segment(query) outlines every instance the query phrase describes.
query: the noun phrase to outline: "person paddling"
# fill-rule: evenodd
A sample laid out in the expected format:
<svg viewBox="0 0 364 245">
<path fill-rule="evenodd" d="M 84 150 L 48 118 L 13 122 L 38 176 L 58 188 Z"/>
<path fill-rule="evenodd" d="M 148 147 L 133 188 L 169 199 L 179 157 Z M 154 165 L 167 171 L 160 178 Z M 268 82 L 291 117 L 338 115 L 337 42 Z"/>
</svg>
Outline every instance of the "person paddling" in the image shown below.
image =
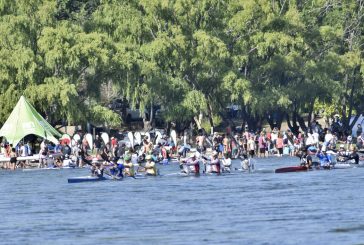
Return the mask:
<svg viewBox="0 0 364 245">
<path fill-rule="evenodd" d="M 356 164 L 360 164 L 359 163 L 360 158 L 357 152 L 357 150 L 356 146 L 352 146 L 351 149 L 352 150 L 349 156 L 349 159 L 354 160 L 355 165 Z"/>
<path fill-rule="evenodd" d="M 325 150 L 321 150 L 317 155 L 317 156 L 320 160 L 320 164 L 321 168 L 328 169 L 330 169 L 331 161 L 332 163 L 331 159 L 331 155 L 330 157 Z"/>
<path fill-rule="evenodd" d="M 113 160 L 113 165 L 110 169 L 110 174 L 115 177 L 119 178 L 123 178 L 123 175 L 124 165 L 121 159 L 117 160 L 115 157 Z"/>
<path fill-rule="evenodd" d="M 220 174 L 221 172 L 221 168 L 220 161 L 218 157 L 218 154 L 215 150 L 212 154 L 211 158 L 210 159 L 210 163 L 206 163 L 210 166 L 210 169 L 205 171 L 207 172 L 205 173 L 215 173 Z"/>
<path fill-rule="evenodd" d="M 182 161 L 182 172 L 183 172 L 188 174 L 190 172 L 196 174 L 194 175 L 198 175 L 200 174 L 200 170 L 199 161 L 197 158 L 195 152 L 191 157 L 186 160 Z M 186 167 L 183 167 L 184 166 Z"/>
<path fill-rule="evenodd" d="M 123 161 L 124 169 L 124 175 L 127 176 L 133 177 L 135 176 L 134 165 L 131 161 L 131 156 L 129 155 L 125 155 L 124 158 L 124 163 Z"/>
<path fill-rule="evenodd" d="M 345 147 L 342 143 L 339 148 L 339 150 L 337 154 L 338 155 L 337 157 L 337 161 L 340 162 L 346 162 L 349 158 L 349 154 L 345 149 Z"/>
<path fill-rule="evenodd" d="M 307 169 L 311 169 L 312 165 L 312 157 L 310 153 L 310 150 L 308 149 L 307 148 L 306 153 L 304 153 L 301 157 L 301 166 L 305 166 Z"/>
<path fill-rule="evenodd" d="M 99 160 L 97 159 L 93 159 L 92 162 L 91 171 L 91 175 L 94 176 L 99 177 L 99 178 L 103 177 L 104 168 L 103 167 L 101 163 L 97 161 Z"/>
<path fill-rule="evenodd" d="M 146 175 L 155 176 L 157 175 L 157 170 L 155 162 L 153 160 L 151 155 L 147 155 L 146 158 L 146 163 L 144 167 L 146 171 Z"/>
</svg>

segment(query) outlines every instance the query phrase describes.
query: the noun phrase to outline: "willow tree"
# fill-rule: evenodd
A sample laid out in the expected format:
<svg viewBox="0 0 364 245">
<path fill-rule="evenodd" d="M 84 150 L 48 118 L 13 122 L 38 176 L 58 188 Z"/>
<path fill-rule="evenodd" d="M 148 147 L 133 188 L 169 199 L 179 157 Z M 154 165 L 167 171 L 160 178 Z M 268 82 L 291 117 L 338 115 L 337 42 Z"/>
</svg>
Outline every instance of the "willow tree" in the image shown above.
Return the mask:
<svg viewBox="0 0 364 245">
<path fill-rule="evenodd" d="M 110 54 L 107 37 L 94 33 L 88 33 L 83 30 L 83 26 L 72 20 L 60 20 L 56 18 L 58 9 L 57 3 L 53 1 L 33 0 L 35 1 L 15 1 L 11 6 L 3 7 L 3 11 L 8 11 L 0 18 L 0 27 L 3 34 L 0 38 L 1 46 L 0 55 L 2 59 L 1 66 L 1 90 L 6 96 L 1 97 L 0 104 L 3 104 L 2 119 L 7 116 L 20 94 L 26 95 L 41 113 L 45 115 L 53 123 L 65 118 L 69 122 L 85 122 L 89 116 L 99 122 L 106 117 L 115 125 L 120 125 L 120 120 L 116 115 L 107 110 L 97 110 L 96 106 L 99 82 L 98 71 L 108 66 Z"/>
</svg>

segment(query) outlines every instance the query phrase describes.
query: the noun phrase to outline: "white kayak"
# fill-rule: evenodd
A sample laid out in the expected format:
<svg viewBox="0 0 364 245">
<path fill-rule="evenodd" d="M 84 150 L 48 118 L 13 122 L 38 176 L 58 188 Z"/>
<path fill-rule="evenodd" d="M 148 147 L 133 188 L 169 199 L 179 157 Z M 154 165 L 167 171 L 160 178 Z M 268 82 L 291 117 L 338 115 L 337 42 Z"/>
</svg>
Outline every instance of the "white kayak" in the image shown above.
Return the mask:
<svg viewBox="0 0 364 245">
<path fill-rule="evenodd" d="M 46 168 L 29 168 L 23 169 L 21 170 L 26 172 L 31 171 L 38 171 L 51 170 L 55 170 L 70 169 L 74 169 L 77 167 L 60 167 L 62 168 L 55 167 L 48 167 Z"/>
<path fill-rule="evenodd" d="M 343 162 L 339 162 L 335 164 L 334 167 L 336 169 L 344 169 L 351 168 L 364 167 L 364 163 L 362 162 L 358 163 L 360 164 L 351 163 Z"/>
</svg>

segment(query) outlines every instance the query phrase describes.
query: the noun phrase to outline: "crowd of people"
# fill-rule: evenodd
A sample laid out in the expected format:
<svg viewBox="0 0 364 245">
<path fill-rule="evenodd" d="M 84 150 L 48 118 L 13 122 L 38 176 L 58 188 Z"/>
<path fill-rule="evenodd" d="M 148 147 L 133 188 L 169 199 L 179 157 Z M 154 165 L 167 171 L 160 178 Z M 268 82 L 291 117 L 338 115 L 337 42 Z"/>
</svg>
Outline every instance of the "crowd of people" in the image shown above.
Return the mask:
<svg viewBox="0 0 364 245">
<path fill-rule="evenodd" d="M 39 160 L 38 167 L 82 167 L 86 165 L 91 165 L 95 175 L 101 167 L 97 165 L 98 161 L 107 165 L 112 165 L 112 172 L 119 176 L 125 175 L 134 176 L 133 166 L 139 165 L 140 169 L 144 168 L 147 173 L 156 174 L 155 163 L 168 163 L 170 157 L 176 157 L 181 163 L 181 170 L 199 173 L 199 168 L 196 163 L 196 153 L 187 158 L 188 153 L 192 148 L 196 148 L 198 155 L 204 157 L 205 167 L 211 171 L 219 172 L 231 165 L 231 159 L 240 158 L 244 160 L 256 157 L 261 158 L 276 156 L 280 157 L 284 155 L 299 156 L 302 162 L 310 162 L 308 155 L 313 155 L 311 150 L 307 155 L 307 149 L 316 149 L 315 153 L 317 157 L 328 162 L 332 161 L 327 157 L 327 151 L 335 152 L 338 160 L 353 159 L 358 163 L 357 148 L 364 146 L 364 134 L 359 124 L 356 137 L 348 137 L 344 143 L 337 149 L 338 136 L 329 129 L 322 130 L 319 124 L 314 123 L 312 128 L 307 132 L 294 133 L 288 129 L 284 131 L 277 128 L 252 131 L 246 126 L 240 131 L 233 132 L 228 128 L 225 133 L 215 133 L 208 135 L 202 131 L 194 138 L 186 140 L 186 133 L 175 139 L 166 135 L 159 137 L 144 137 L 141 143 L 135 146 L 123 138 L 111 137 L 107 143 L 97 134 L 93 140 L 92 146 L 82 132 L 76 141 L 68 138 L 60 139 L 59 144 L 50 146 L 44 139 L 39 146 Z M 18 157 L 26 157 L 36 153 L 30 143 L 21 142 L 15 147 L 6 143 L 1 144 L 0 150 L 2 154 L 10 160 L 1 166 L 6 169 L 28 168 L 27 161 L 18 161 Z M 139 164 L 146 162 L 143 167 Z M 211 150 L 207 155 L 207 149 Z M 91 159 L 98 159 L 97 161 Z"/>
<path fill-rule="evenodd" d="M 324 129 L 322 133 L 317 130 L 311 130 L 308 132 L 300 132 L 295 134 L 289 129 L 283 131 L 273 127 L 273 130 L 265 129 L 254 132 L 249 130 L 247 126 L 243 132 L 231 134 L 219 134 L 215 132 L 212 137 L 212 147 L 219 153 L 219 157 L 232 158 L 237 158 L 243 153 L 249 155 L 249 157 L 261 157 L 276 156 L 280 157 L 284 155 L 295 156 L 301 151 L 306 149 L 311 146 L 324 151 L 332 150 L 337 151 L 337 145 L 339 141 L 337 135 L 329 129 Z M 358 125 L 357 137 L 348 136 L 344 142 L 341 141 L 347 151 L 357 151 L 358 148 L 362 148 L 364 140 L 364 136 L 360 125 Z M 206 136 L 200 134 L 196 139 L 199 151 L 201 152 L 206 149 Z"/>
<path fill-rule="evenodd" d="M 4 163 L 1 168 L 7 169 L 14 170 L 18 167 L 24 167 L 26 162 L 24 161 L 17 161 L 18 156 L 22 157 L 26 157 L 32 155 L 32 149 L 29 142 L 25 143 L 21 142 L 15 147 L 11 144 L 5 142 L 0 144 L 0 154 L 1 154 L 5 157 L 10 159 L 9 161 Z"/>
</svg>

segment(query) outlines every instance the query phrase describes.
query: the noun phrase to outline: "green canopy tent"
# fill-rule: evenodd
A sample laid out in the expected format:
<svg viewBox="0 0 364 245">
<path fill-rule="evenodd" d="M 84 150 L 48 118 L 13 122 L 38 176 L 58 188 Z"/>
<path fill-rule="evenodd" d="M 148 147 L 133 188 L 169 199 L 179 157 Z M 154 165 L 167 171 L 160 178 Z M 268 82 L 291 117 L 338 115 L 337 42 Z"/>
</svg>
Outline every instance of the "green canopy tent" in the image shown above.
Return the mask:
<svg viewBox="0 0 364 245">
<path fill-rule="evenodd" d="M 60 142 L 56 139 L 62 135 L 48 123 L 22 95 L 21 97 L 7 120 L 3 126 L 0 131 L 0 136 L 4 136 L 10 144 L 17 145 L 24 137 L 28 135 L 33 134 L 48 140 L 54 143 L 54 144 L 58 144 Z"/>
</svg>

